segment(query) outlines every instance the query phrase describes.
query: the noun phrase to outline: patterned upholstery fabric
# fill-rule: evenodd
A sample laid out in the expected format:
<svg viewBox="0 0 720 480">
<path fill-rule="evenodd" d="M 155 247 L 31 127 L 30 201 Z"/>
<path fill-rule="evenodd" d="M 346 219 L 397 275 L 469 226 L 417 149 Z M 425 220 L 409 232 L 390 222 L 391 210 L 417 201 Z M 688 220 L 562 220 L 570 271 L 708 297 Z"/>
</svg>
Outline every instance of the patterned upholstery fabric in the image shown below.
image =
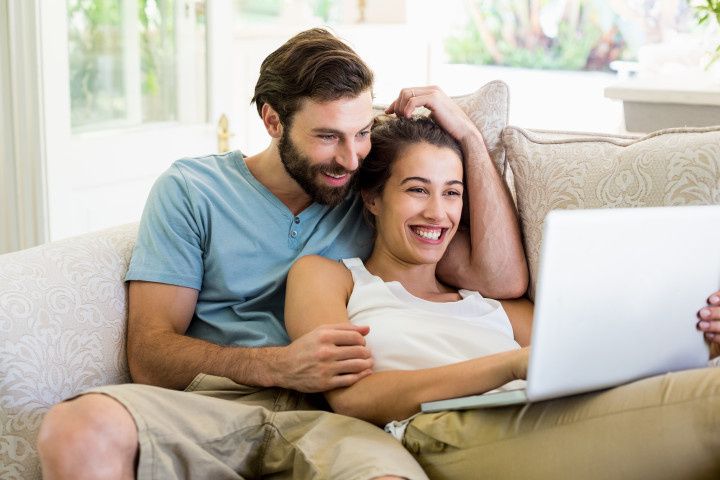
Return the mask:
<svg viewBox="0 0 720 480">
<path fill-rule="evenodd" d="M 482 135 L 491 158 L 501 174 L 505 174 L 506 168 L 505 155 L 501 135 L 508 121 L 509 101 L 509 92 L 508 87 L 503 81 L 491 81 L 473 93 L 453 98 L 475 124 Z"/>
<path fill-rule="evenodd" d="M 126 297 L 124 279 L 137 231 L 137 224 L 132 224 L 45 245 L 27 250 L 0 256 L 0 479 L 40 479 L 40 472 L 35 445 L 37 433 L 43 414 L 54 404 L 92 386 L 128 382 L 129 378 L 125 353 Z"/>
<path fill-rule="evenodd" d="M 518 208 L 530 272 L 530 296 L 534 294 L 543 224 L 546 214 L 553 209 L 563 209 L 720 204 L 720 127 L 666 129 L 641 138 L 617 136 L 604 136 L 546 132 L 533 132 L 514 127 L 507 127 L 502 134 L 508 161 L 514 177 Z"/>
</svg>

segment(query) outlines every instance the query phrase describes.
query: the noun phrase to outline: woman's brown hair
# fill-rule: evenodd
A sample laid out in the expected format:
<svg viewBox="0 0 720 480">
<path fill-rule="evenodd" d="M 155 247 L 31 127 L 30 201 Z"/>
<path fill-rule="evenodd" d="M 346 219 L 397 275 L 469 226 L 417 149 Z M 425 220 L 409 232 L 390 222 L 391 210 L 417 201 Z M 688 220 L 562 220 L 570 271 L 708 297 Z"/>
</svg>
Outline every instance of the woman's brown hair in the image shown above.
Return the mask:
<svg viewBox="0 0 720 480">
<path fill-rule="evenodd" d="M 458 142 L 448 133 L 428 117 L 420 116 L 409 118 L 390 116 L 380 116 L 375 119 L 371 133 L 372 148 L 360 166 L 356 179 L 356 188 L 366 197 L 373 197 L 381 194 L 391 174 L 393 165 L 407 147 L 420 143 L 426 143 L 437 147 L 448 148 L 455 152 L 462 161 L 463 153 Z M 366 219 L 374 226 L 374 217 L 366 211 Z"/>
</svg>

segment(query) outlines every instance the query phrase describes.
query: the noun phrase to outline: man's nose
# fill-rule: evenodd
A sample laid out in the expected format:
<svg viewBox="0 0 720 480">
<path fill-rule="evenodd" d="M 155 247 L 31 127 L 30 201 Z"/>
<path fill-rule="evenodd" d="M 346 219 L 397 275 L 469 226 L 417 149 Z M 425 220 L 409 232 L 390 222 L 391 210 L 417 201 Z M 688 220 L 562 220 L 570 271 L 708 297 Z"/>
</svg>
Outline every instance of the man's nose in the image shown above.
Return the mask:
<svg viewBox="0 0 720 480">
<path fill-rule="evenodd" d="M 359 164 L 358 155 L 358 151 L 357 147 L 354 142 L 346 142 L 341 146 L 336 159 L 337 163 L 342 166 L 345 170 L 350 171 L 354 171 L 358 168 Z"/>
</svg>

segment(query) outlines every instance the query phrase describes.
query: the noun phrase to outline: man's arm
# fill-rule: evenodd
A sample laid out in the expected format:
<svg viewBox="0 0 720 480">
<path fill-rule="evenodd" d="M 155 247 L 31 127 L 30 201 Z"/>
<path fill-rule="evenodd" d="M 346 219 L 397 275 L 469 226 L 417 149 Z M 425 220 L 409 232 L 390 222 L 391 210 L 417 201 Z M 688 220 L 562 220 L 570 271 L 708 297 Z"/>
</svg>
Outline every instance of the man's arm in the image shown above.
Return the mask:
<svg viewBox="0 0 720 480">
<path fill-rule="evenodd" d="M 428 108 L 431 112 L 431 117 L 460 143 L 465 157 L 465 174 L 469 205 L 469 231 L 458 231 L 449 248 L 439 265 L 437 271 L 442 280 L 452 285 L 478 291 L 483 295 L 495 298 L 517 298 L 527 290 L 528 274 L 516 212 L 509 191 L 490 158 L 482 136 L 473 123 L 456 103 L 437 87 L 405 88 L 385 112 L 409 117 L 418 106 Z"/>
<path fill-rule="evenodd" d="M 363 339 L 369 329 L 348 324 L 336 325 L 324 325 L 309 332 L 287 346 L 258 348 L 249 348 L 222 346 L 184 335 L 192 319 L 197 301 L 198 290 L 159 283 L 132 281 L 129 287 L 129 312 L 127 349 L 130 372 L 135 382 L 177 389 L 185 388 L 199 372 L 230 378 L 237 383 L 266 387 L 277 386 L 307 392 L 316 392 L 350 385 L 370 373 L 372 359 Z"/>
</svg>

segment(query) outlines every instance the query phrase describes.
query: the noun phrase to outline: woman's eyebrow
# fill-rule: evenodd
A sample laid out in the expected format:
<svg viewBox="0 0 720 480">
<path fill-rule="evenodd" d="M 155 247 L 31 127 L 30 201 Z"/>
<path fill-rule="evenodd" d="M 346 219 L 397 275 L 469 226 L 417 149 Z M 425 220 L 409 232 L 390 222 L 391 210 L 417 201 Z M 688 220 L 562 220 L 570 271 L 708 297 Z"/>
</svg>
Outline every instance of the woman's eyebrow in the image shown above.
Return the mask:
<svg viewBox="0 0 720 480">
<path fill-rule="evenodd" d="M 411 176 L 412 177 L 407 177 L 400 182 L 400 186 L 404 184 L 411 181 L 418 181 L 425 184 L 433 183 L 428 179 L 423 177 Z M 446 182 L 445 181 L 445 185 L 459 185 L 464 187 L 464 183 L 459 180 L 451 180 Z"/>
<path fill-rule="evenodd" d="M 412 177 L 407 177 L 400 182 L 400 186 L 408 182 L 413 181 L 418 181 L 422 183 L 429 184 L 431 183 L 429 179 L 423 177 L 411 176 Z"/>
</svg>

